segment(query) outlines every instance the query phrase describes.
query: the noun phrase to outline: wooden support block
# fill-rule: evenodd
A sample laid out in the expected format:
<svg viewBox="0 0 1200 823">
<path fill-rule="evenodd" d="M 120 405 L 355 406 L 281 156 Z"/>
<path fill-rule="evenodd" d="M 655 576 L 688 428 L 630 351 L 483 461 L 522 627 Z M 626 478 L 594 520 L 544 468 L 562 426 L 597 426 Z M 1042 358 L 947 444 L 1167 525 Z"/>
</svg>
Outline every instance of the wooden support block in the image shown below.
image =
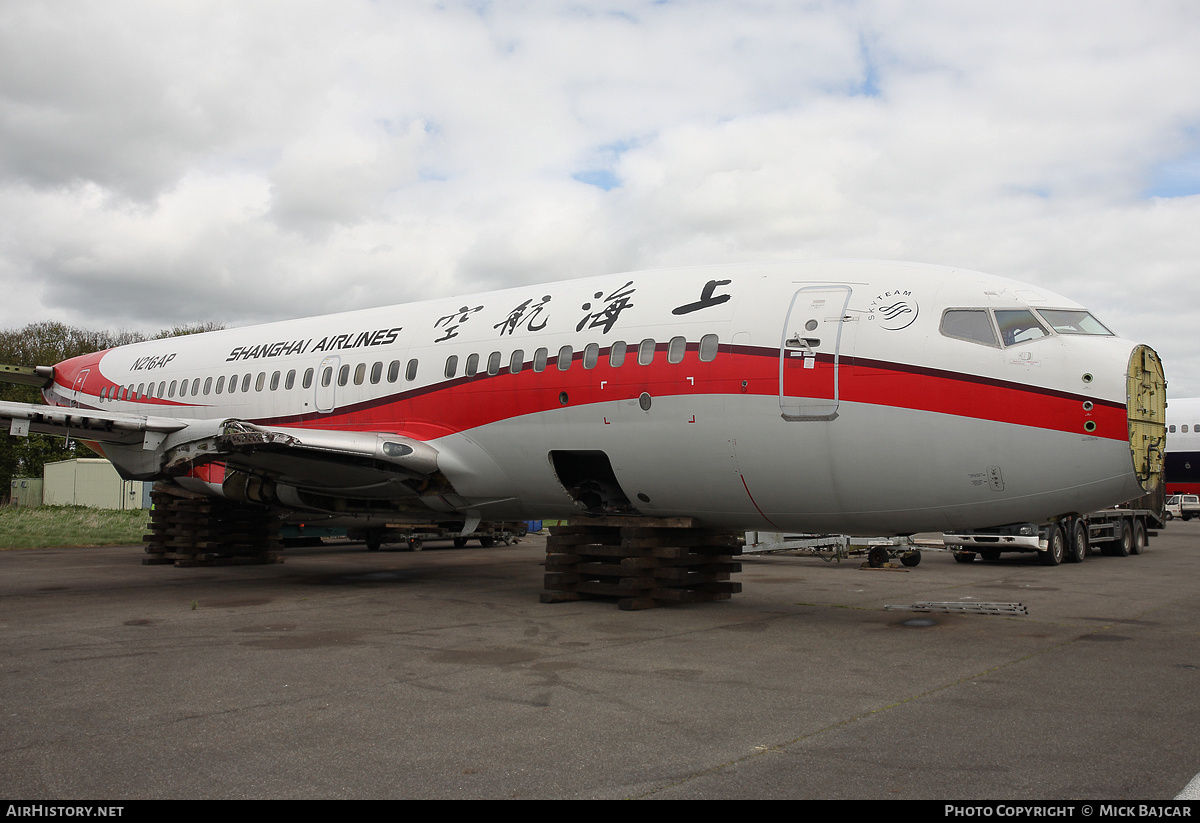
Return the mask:
<svg viewBox="0 0 1200 823">
<path fill-rule="evenodd" d="M 547 603 L 575 602 L 586 599 L 584 596 L 576 593 L 557 591 L 543 591 L 540 596 L 540 603 Z"/>
<path fill-rule="evenodd" d="M 547 548 L 544 602 L 563 602 L 564 596 L 617 598 L 619 607 L 626 610 L 642 609 L 670 603 L 704 602 L 727 599 L 742 587 L 729 579 L 743 568 L 733 559 L 741 555 L 744 541 L 739 533 L 698 527 L 692 518 L 613 517 L 576 519 L 564 526 L 552 526 Z"/>
</svg>

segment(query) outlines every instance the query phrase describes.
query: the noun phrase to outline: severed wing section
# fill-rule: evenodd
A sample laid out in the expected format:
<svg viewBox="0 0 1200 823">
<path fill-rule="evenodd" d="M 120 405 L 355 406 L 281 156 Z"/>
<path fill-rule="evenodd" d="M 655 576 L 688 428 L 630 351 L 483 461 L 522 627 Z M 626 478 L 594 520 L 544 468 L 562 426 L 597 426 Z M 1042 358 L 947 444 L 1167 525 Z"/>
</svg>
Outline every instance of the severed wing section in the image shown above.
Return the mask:
<svg viewBox="0 0 1200 823">
<path fill-rule="evenodd" d="M 220 497 L 302 510 L 353 512 L 381 507 L 420 510 L 452 489 L 438 470 L 438 450 L 422 441 L 392 433 L 321 430 L 263 426 L 239 419 L 194 420 L 0 401 L 0 425 L 16 436 L 38 433 L 77 438 L 90 444 L 110 460 L 125 479 L 170 480 L 189 489 Z"/>
<path fill-rule="evenodd" d="M 187 422 L 172 418 L 135 415 L 76 408 L 50 406 L 12 402 L 0 402 L 0 425 L 7 425 L 10 435 L 25 436 L 32 432 L 77 438 L 100 443 L 117 443 L 140 446 L 145 449 L 154 449 L 160 445 L 168 434 L 187 428 Z"/>
</svg>

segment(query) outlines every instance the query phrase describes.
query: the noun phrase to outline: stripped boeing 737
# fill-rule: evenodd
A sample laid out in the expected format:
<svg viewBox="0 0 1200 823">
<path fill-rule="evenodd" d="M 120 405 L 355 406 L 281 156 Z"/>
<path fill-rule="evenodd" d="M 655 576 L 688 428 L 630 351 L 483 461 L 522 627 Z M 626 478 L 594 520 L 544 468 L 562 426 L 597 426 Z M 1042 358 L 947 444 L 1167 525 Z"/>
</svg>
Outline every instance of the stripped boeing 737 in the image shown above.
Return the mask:
<svg viewBox="0 0 1200 823">
<path fill-rule="evenodd" d="M 168 481 L 193 491 L 293 512 L 320 512 L 388 520 L 459 522 L 467 534 L 479 522 L 612 514 L 691 517 L 714 527 L 784 531 L 899 534 L 1050 520 L 1136 498 L 1158 481 L 1163 459 L 1165 386 L 1160 360 L 1150 347 L 1117 337 L 1080 305 L 1046 290 L 977 272 L 905 263 L 853 261 L 813 261 L 628 273 L 144 342 L 71 359 L 31 374 L 50 406 L 0 403 L 0 415 L 14 435 L 48 431 L 88 441 L 127 478 Z"/>
</svg>

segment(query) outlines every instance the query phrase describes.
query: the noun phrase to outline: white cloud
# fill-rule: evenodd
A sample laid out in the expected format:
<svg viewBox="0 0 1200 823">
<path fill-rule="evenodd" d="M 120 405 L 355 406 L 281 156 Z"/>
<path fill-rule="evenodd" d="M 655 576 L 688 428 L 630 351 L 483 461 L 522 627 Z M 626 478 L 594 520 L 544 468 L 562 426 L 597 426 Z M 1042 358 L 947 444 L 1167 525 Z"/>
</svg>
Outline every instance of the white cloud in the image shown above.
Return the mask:
<svg viewBox="0 0 1200 823">
<path fill-rule="evenodd" d="M 1200 12 L 1192 2 L 835 3 L 711 2 L 667 3 L 157 3 L 114 0 L 108 3 L 5 4 L 0 9 L 0 279 L 10 299 L 0 308 L 0 325 L 57 317 L 80 325 L 156 329 L 174 322 L 211 319 L 240 323 L 623 269 L 696 263 L 825 255 L 913 259 L 976 268 L 1044 284 L 1094 307 L 1110 324 L 1161 349 L 1176 391 L 1200 395 L 1200 370 L 1186 306 L 1193 302 L 1199 194 L 1162 199 L 1146 196 L 1152 188 L 1186 193 L 1196 175 L 1169 178 L 1200 150 Z"/>
</svg>

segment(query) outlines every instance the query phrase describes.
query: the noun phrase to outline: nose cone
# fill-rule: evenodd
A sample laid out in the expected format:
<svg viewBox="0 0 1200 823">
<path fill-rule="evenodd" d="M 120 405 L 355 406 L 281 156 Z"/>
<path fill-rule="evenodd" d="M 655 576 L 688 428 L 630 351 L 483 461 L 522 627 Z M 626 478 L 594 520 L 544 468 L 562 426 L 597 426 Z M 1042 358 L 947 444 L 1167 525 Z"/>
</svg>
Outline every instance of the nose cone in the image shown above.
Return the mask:
<svg viewBox="0 0 1200 823">
<path fill-rule="evenodd" d="M 1133 470 L 1144 492 L 1152 492 L 1162 488 L 1166 428 L 1165 424 L 1166 386 L 1161 360 L 1154 350 L 1144 345 L 1136 345 L 1131 352 L 1127 372 L 1127 414 L 1130 446 Z"/>
</svg>

